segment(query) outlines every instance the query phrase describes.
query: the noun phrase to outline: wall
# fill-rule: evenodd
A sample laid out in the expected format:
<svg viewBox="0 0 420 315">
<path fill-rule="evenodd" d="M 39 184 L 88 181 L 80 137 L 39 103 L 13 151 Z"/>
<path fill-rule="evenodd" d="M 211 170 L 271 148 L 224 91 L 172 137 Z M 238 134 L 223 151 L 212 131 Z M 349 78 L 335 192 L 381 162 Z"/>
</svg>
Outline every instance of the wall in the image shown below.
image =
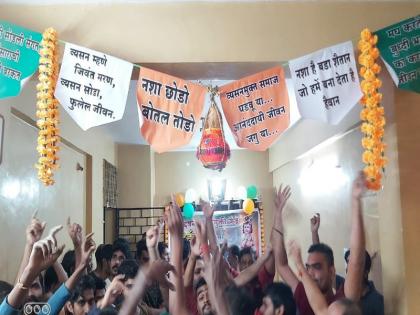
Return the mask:
<svg viewBox="0 0 420 315">
<path fill-rule="evenodd" d="M 151 206 L 151 158 L 150 147 L 147 145 L 130 145 L 118 144 L 117 148 L 118 160 L 118 206 L 123 208 L 146 207 Z"/>
<path fill-rule="evenodd" d="M 102 242 L 103 233 L 103 158 L 114 164 L 116 152 L 114 142 L 98 127 L 83 132 L 65 112 L 61 109 L 61 135 L 81 150 L 92 156 L 92 230 L 95 234 L 96 243 Z M 8 166 L 7 161 L 13 161 L 21 171 L 37 176 L 34 166 L 36 160 L 26 164 L 17 157 L 19 142 L 12 128 L 12 116 L 10 112 L 13 107 L 35 120 L 36 102 L 36 81 L 30 81 L 23 89 L 20 96 L 0 101 L 0 112 L 6 119 L 5 136 L 6 141 L 3 154 L 5 161 L 0 167 L 2 174 L 8 174 L 11 170 L 11 166 Z M 33 210 L 37 208 L 42 212 L 42 206 L 52 205 L 53 200 L 58 198 L 63 201 L 67 198 L 76 198 L 82 194 L 82 204 L 85 204 L 84 186 L 69 186 L 62 192 L 66 195 L 59 194 L 53 190 L 39 185 L 39 189 L 43 191 L 42 198 L 34 200 L 30 207 L 24 206 L 27 204 L 14 204 L 14 209 L 19 209 L 19 220 L 7 222 L 15 233 L 24 232 L 24 226 L 30 217 Z M 61 203 L 66 209 L 57 208 L 51 209 L 54 213 L 42 213 L 42 217 L 47 219 L 60 217 L 61 223 L 64 224 L 68 214 L 83 212 L 83 209 L 69 209 L 71 203 Z M 16 234 L 16 245 L 11 250 L 16 251 L 18 256 L 23 252 L 24 235 Z M 6 214 L 12 210 L 10 201 L 2 204 L 2 211 L 5 215 L 1 217 L 1 227 L 5 226 L 5 220 L 10 220 Z M 36 153 L 36 137 L 30 145 Z M 63 152 L 61 164 L 68 163 Z M 56 175 L 66 184 L 65 176 Z M 11 239 L 11 235 L 7 235 L 3 240 Z M 83 156 L 79 159 L 84 165 Z M 2 175 L 0 182 L 5 179 Z M 60 169 L 56 172 L 60 175 Z M 76 166 L 72 164 L 71 169 Z"/>
<path fill-rule="evenodd" d="M 403 240 L 403 255 L 405 263 L 405 286 L 407 294 L 407 314 L 420 314 L 420 306 L 417 299 L 420 295 L 420 274 L 419 270 L 420 250 L 420 244 L 419 240 L 420 230 L 420 196 L 418 188 L 418 184 L 420 181 L 420 161 L 419 157 L 420 149 L 420 132 L 419 134 L 420 123 L 418 118 L 420 114 L 420 95 L 415 93 L 401 90 L 397 90 L 395 98 L 398 142 L 398 159 L 400 188 L 401 208 L 401 219 L 402 225 L 401 229 Z M 395 212 L 395 209 L 388 209 Z"/>
</svg>

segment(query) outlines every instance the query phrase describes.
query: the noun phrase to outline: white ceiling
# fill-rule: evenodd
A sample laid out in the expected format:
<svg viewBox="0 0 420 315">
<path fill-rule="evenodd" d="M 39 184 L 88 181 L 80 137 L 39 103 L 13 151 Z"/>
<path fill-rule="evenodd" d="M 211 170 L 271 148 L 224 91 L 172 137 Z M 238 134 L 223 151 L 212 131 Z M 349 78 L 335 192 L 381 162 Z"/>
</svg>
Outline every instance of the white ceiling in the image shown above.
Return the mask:
<svg viewBox="0 0 420 315">
<path fill-rule="evenodd" d="M 98 127 L 111 136 L 114 141 L 118 143 L 131 144 L 147 144 L 140 133 L 139 117 L 138 117 L 136 97 L 136 80 L 131 80 L 126 107 L 123 118 L 119 121 Z M 286 79 L 287 83 L 291 115 L 290 117 L 291 121 L 289 129 L 293 125 L 300 119 L 300 115 L 298 111 L 293 88 L 289 79 Z M 221 110 L 224 125 L 225 137 L 231 149 L 239 149 L 235 142 L 232 134 L 224 116 L 223 111 L 219 102 L 217 102 L 220 112 Z M 201 133 L 198 128 L 191 141 L 187 146 L 177 149 L 177 151 L 195 150 L 199 144 L 201 136 Z M 221 86 L 230 82 L 226 80 L 200 80 L 199 83 L 206 85 Z M 202 118 L 206 115 L 210 105 L 209 94 L 207 94 L 203 111 Z M 202 126 L 202 122 L 200 122 L 200 130 Z"/>
</svg>

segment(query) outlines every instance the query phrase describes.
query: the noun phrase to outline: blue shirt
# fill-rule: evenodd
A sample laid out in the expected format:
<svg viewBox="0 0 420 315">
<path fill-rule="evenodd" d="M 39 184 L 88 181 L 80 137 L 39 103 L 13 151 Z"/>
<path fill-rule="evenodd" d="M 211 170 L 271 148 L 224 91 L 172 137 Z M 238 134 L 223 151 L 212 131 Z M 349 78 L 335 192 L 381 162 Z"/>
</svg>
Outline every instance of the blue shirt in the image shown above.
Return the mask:
<svg viewBox="0 0 420 315">
<path fill-rule="evenodd" d="M 49 307 L 47 312 L 47 308 L 41 308 L 41 315 L 57 315 L 63 307 L 70 297 L 71 294 L 67 287 L 63 283 L 60 287 L 50 298 L 47 303 Z M 12 307 L 7 301 L 7 296 L 3 301 L 0 306 L 0 315 L 18 315 L 19 310 Z M 34 303 L 39 305 L 41 303 Z"/>
</svg>

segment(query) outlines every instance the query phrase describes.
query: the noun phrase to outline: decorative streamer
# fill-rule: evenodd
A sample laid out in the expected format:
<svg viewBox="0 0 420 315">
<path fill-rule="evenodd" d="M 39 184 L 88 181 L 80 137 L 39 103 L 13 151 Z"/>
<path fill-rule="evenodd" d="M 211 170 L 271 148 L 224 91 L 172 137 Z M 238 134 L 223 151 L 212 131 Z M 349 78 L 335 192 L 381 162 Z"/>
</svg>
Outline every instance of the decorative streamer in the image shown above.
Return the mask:
<svg viewBox="0 0 420 315">
<path fill-rule="evenodd" d="M 49 28 L 44 31 L 40 47 L 39 82 L 37 85 L 37 108 L 36 115 L 38 119 L 37 124 L 39 131 L 37 150 L 40 156 L 35 167 L 38 169 L 38 178 L 47 186 L 54 184 L 53 171 L 59 168 L 57 153 L 59 149 L 58 145 L 60 140 L 58 127 L 59 121 L 58 101 L 54 96 L 54 92 L 58 75 L 58 58 L 57 33 L 53 28 Z"/>
<path fill-rule="evenodd" d="M 377 91 L 382 85 L 381 80 L 376 76 L 380 73 L 381 67 L 375 62 L 380 54 L 376 46 L 378 39 L 377 35 L 372 36 L 371 32 L 365 28 L 361 33 L 361 39 L 358 44 L 360 52 L 358 60 L 361 66 L 360 70 L 360 74 L 363 78 L 361 86 L 364 95 L 360 102 L 364 106 L 359 116 L 363 122 L 361 128 L 364 135 L 362 139 L 362 145 L 365 150 L 362 157 L 366 167 L 363 169 L 367 179 L 367 187 L 372 190 L 378 190 L 382 188 L 381 180 L 387 160 L 384 156 L 386 146 L 383 142 L 385 122 L 384 113 L 384 109 L 380 104 L 383 95 Z"/>
</svg>

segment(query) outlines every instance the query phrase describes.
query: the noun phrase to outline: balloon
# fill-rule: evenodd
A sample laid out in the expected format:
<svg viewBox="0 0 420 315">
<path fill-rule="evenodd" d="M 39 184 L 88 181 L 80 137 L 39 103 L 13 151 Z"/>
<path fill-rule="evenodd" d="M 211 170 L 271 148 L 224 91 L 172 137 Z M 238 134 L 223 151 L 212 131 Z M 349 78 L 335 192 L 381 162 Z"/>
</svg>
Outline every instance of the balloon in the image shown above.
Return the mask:
<svg viewBox="0 0 420 315">
<path fill-rule="evenodd" d="M 245 200 L 247 197 L 247 192 L 245 187 L 243 186 L 239 186 L 236 192 L 237 198 L 240 200 Z"/>
<path fill-rule="evenodd" d="M 255 207 L 254 204 L 253 200 L 248 198 L 243 203 L 243 209 L 246 214 L 249 215 L 253 213 Z"/>
<path fill-rule="evenodd" d="M 180 206 L 180 208 L 184 206 L 185 202 L 185 200 L 183 194 L 179 193 L 178 192 L 175 196 L 175 201 L 178 206 L 179 208 Z"/>
<path fill-rule="evenodd" d="M 191 188 L 187 190 L 185 196 L 185 202 L 187 203 L 191 203 L 196 201 L 197 199 L 197 194 L 195 190 Z"/>
<path fill-rule="evenodd" d="M 190 203 L 185 203 L 183 209 L 183 215 L 185 219 L 192 219 L 195 211 L 194 206 Z"/>
<path fill-rule="evenodd" d="M 247 187 L 247 198 L 254 199 L 257 197 L 257 189 L 255 185 L 252 185 Z"/>
</svg>

